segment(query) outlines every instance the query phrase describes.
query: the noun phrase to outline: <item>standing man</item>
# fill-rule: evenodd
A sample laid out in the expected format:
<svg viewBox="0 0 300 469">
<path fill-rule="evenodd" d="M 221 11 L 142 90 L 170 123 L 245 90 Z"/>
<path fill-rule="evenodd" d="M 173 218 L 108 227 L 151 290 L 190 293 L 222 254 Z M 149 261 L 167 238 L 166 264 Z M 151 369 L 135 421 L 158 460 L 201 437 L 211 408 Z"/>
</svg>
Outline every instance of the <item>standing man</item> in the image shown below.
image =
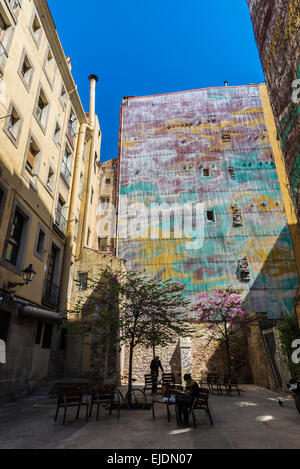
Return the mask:
<svg viewBox="0 0 300 469">
<path fill-rule="evenodd" d="M 158 377 L 159 373 L 159 367 L 161 370 L 163 374 L 163 369 L 160 359 L 159 361 L 159 356 L 156 356 L 151 362 L 150 366 L 152 379 L 152 394 L 154 394 L 156 393 Z"/>
</svg>

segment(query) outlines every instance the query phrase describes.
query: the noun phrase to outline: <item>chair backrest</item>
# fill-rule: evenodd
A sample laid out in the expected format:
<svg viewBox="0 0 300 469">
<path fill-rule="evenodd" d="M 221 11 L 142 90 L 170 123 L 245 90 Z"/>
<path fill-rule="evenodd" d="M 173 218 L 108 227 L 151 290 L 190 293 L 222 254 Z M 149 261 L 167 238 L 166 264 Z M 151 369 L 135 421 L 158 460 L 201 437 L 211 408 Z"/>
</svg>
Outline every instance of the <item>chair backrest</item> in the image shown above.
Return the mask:
<svg viewBox="0 0 300 469">
<path fill-rule="evenodd" d="M 91 388 L 91 391 L 92 395 L 99 395 L 103 396 L 103 395 L 107 396 L 114 395 L 116 387 L 115 384 L 109 384 L 105 385 L 96 385 Z"/>
<path fill-rule="evenodd" d="M 79 387 L 67 387 L 63 388 L 58 388 L 57 392 L 58 402 L 62 402 L 66 400 L 68 403 L 72 403 L 80 401 L 83 395 L 83 393 Z"/>
<path fill-rule="evenodd" d="M 149 384 L 150 382 L 152 385 L 152 375 L 150 374 L 145 374 L 144 376 L 145 380 L 145 384 Z"/>
<path fill-rule="evenodd" d="M 162 376 L 162 382 L 163 386 L 165 384 L 175 384 L 175 377 L 173 373 L 163 373 Z"/>
</svg>

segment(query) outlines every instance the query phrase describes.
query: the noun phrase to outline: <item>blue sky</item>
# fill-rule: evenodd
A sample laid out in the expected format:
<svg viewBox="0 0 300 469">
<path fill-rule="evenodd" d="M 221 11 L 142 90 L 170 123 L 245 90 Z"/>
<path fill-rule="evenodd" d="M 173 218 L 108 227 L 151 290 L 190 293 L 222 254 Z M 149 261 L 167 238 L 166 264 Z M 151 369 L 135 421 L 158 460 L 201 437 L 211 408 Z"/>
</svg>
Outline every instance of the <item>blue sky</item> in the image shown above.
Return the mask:
<svg viewBox="0 0 300 469">
<path fill-rule="evenodd" d="M 97 91 L 96 111 L 99 117 L 103 136 L 101 152 L 101 161 L 116 157 L 118 149 L 119 112 L 122 96 L 138 96 L 171 92 L 214 86 L 222 86 L 226 80 L 232 85 L 237 85 L 263 82 L 264 78 L 255 41 L 246 0 L 217 0 L 213 1 L 197 0 L 120 0 L 110 1 L 48 0 L 49 5 L 66 55 L 70 55 L 73 66 L 72 70 L 84 107 L 88 112 L 89 98 L 89 83 L 87 77 L 92 72 L 99 76 Z"/>
</svg>

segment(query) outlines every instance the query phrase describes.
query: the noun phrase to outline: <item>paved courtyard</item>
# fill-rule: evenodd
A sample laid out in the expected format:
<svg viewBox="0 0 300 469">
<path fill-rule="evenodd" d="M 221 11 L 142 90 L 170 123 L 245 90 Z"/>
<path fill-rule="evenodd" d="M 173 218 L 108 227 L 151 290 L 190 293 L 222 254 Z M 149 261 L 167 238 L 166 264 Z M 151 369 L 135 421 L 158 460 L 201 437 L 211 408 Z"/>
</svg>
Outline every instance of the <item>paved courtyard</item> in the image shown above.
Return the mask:
<svg viewBox="0 0 300 469">
<path fill-rule="evenodd" d="M 17 401 L 0 405 L 0 448 L 35 449 L 41 448 L 50 449 L 192 449 L 200 448 L 215 449 L 252 449 L 256 448 L 261 449 L 300 449 L 300 416 L 296 411 L 293 399 L 286 395 L 282 395 L 251 385 L 242 385 L 241 397 L 235 394 L 231 397 L 225 396 L 210 396 L 210 407 L 215 426 L 211 426 L 204 411 L 197 411 L 197 428 L 177 428 L 173 407 L 171 422 L 167 421 L 165 406 L 158 406 L 154 422 L 150 410 L 121 411 L 120 420 L 116 416 L 116 410 L 111 417 L 107 411 L 102 409 L 99 424 L 95 420 L 95 411 L 86 425 L 83 408 L 79 421 L 75 420 L 76 408 L 68 409 L 66 425 L 62 425 L 62 409 L 56 424 L 53 420 L 55 409 L 55 399 L 48 397 L 49 387 L 40 388 L 33 395 Z M 279 396 L 283 403 L 283 408 L 278 403 Z"/>
</svg>

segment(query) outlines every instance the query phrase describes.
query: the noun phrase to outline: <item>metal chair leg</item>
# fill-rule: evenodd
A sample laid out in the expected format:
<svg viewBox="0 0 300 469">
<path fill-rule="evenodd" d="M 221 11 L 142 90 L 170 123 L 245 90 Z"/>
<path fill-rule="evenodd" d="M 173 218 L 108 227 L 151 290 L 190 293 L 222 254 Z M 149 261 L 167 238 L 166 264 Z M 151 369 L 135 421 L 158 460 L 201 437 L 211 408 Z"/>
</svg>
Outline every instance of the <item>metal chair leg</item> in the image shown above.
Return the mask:
<svg viewBox="0 0 300 469">
<path fill-rule="evenodd" d="M 63 424 L 64 426 L 65 422 L 67 410 L 67 407 L 64 408 Z"/>
<path fill-rule="evenodd" d="M 80 409 L 81 408 L 81 404 L 80 403 L 77 410 L 76 419 L 80 418 L 79 417 Z"/>
<path fill-rule="evenodd" d="M 100 404 L 100 403 L 97 404 L 97 409 L 96 420 L 98 423 L 99 418 Z"/>
<path fill-rule="evenodd" d="M 57 420 L 59 409 L 61 407 L 58 406 L 56 410 L 55 417 L 54 418 L 55 423 Z"/>
<path fill-rule="evenodd" d="M 90 416 L 91 418 L 93 406 L 94 403 L 92 402 L 90 406 L 89 418 Z"/>
</svg>

